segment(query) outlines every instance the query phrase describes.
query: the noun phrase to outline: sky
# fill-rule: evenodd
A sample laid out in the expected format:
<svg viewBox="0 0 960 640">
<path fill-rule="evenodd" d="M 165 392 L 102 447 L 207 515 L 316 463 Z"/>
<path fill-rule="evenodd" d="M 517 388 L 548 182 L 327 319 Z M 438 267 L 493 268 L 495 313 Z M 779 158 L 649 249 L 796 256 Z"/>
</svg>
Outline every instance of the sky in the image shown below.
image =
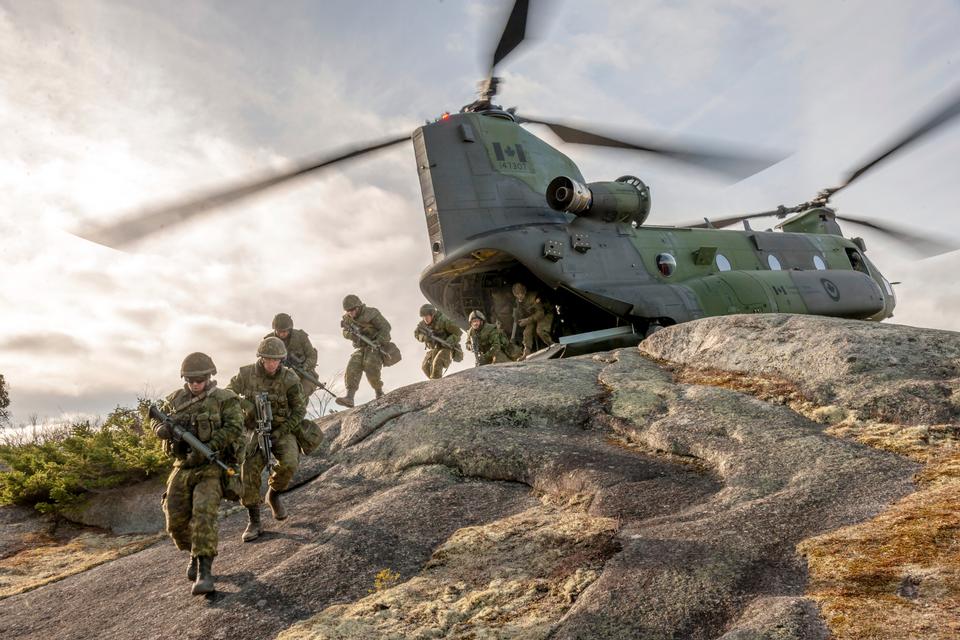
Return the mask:
<svg viewBox="0 0 960 640">
<path fill-rule="evenodd" d="M 85 0 L 34 2 L 0 0 L 0 194 L 0 372 L 7 378 L 14 422 L 54 421 L 95 414 L 176 389 L 181 359 L 192 351 L 205 351 L 216 361 L 222 386 L 243 364 L 250 364 L 275 312 L 288 312 L 320 351 L 319 375 L 339 390 L 351 346 L 338 332 L 342 297 L 353 292 L 386 315 L 405 359 L 383 373 L 387 390 L 421 380 L 422 346 L 411 337 L 423 299 L 417 279 L 431 259 L 415 163 L 409 144 L 331 169 L 145 239 L 122 252 L 71 235 L 85 224 L 102 222 L 343 146 L 403 133 L 472 101 L 509 3 L 469 0 L 226 2 L 171 3 Z M 539 127 L 530 130 L 572 157 L 589 181 L 637 174 L 652 188 L 651 224 L 681 223 L 801 203 L 842 177 L 960 87 L 960 3 L 955 0 L 900 1 L 604 0 L 588 3 L 543 0 L 533 3 L 529 39 L 498 70 L 504 81 L 498 101 L 529 115 L 678 138 L 697 137 L 792 154 L 780 164 L 737 184 L 640 154 L 565 145 Z M 839 212 L 900 224 L 935 236 L 960 239 L 954 223 L 960 200 L 960 120 L 871 172 L 834 199 Z M 844 226 L 848 236 L 862 235 L 872 261 L 897 285 L 898 305 L 892 322 L 960 331 L 960 251 L 925 260 L 867 230 Z M 364 381 L 357 400 L 373 396 Z"/>
</svg>

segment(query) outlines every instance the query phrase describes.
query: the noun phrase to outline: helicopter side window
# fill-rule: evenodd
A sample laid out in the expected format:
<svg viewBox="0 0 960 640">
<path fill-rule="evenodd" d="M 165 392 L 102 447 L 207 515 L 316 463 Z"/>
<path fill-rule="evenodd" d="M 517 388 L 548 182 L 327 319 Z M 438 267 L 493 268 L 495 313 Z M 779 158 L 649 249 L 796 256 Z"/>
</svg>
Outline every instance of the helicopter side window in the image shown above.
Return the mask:
<svg viewBox="0 0 960 640">
<path fill-rule="evenodd" d="M 730 271 L 732 267 L 730 261 L 723 255 L 718 253 L 716 256 L 715 261 L 717 267 L 719 271 Z"/>
<path fill-rule="evenodd" d="M 869 275 L 869 272 L 863 258 L 857 250 L 851 248 L 847 248 L 846 251 L 852 267 L 853 269 Z"/>
<path fill-rule="evenodd" d="M 818 255 L 813 255 L 813 261 L 814 267 L 818 270 L 826 270 L 826 265 L 822 257 Z"/>
<path fill-rule="evenodd" d="M 656 259 L 657 267 L 661 275 L 668 277 L 672 275 L 675 272 L 677 264 L 674 256 L 668 253 L 662 253 L 657 255 Z"/>
<path fill-rule="evenodd" d="M 771 270 L 778 270 L 776 271 L 782 270 L 781 264 L 778 258 L 774 254 L 769 254 L 767 259 L 768 265 Z"/>
</svg>

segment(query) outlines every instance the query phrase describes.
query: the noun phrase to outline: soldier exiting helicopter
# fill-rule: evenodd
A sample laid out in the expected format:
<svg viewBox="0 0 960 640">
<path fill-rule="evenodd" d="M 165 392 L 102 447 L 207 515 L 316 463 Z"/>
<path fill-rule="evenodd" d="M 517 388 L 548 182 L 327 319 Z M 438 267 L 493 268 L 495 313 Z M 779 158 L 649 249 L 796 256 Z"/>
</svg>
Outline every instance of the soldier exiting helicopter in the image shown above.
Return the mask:
<svg viewBox="0 0 960 640">
<path fill-rule="evenodd" d="M 344 338 L 351 340 L 355 349 L 348 362 L 344 377 L 346 395 L 335 399 L 336 403 L 346 407 L 353 407 L 355 394 L 358 389 L 361 376 L 365 373 L 369 383 L 375 392 L 376 398 L 383 396 L 383 387 L 381 372 L 383 365 L 382 348 L 389 344 L 391 325 L 376 308 L 365 306 L 357 295 L 349 294 L 343 300 L 344 314 L 341 321 L 342 333 Z"/>
<path fill-rule="evenodd" d="M 485 314 L 478 310 L 470 312 L 468 319 L 470 323 L 470 328 L 467 335 L 466 343 L 467 349 L 474 352 L 477 366 L 512 361 L 506 354 L 508 340 L 505 334 L 494 324 L 487 322 Z"/>
<path fill-rule="evenodd" d="M 463 353 L 459 346 L 462 330 L 431 304 L 423 304 L 420 309 L 421 320 L 414 332 L 414 337 L 419 341 L 424 343 L 427 352 L 423 360 L 421 368 L 429 379 L 440 379 L 453 360 L 459 362 L 463 359 Z"/>
<path fill-rule="evenodd" d="M 514 313 L 513 317 L 514 327 L 511 333 L 511 340 L 515 339 L 517 328 L 522 329 L 523 358 L 527 357 L 534 351 L 535 339 L 538 338 L 546 347 L 554 343 L 550 332 L 554 317 L 551 306 L 543 301 L 536 292 L 527 290 L 526 286 L 518 282 L 513 285 L 512 290 L 515 301 Z"/>
<path fill-rule="evenodd" d="M 318 359 L 318 352 L 313 346 L 307 333 L 300 329 L 295 329 L 291 316 L 285 313 L 278 313 L 274 318 L 272 324 L 273 331 L 263 338 L 276 337 L 282 340 L 287 350 L 286 359 L 316 378 L 317 374 L 316 368 Z M 301 377 L 300 379 L 305 397 L 309 399 L 317 387 L 311 382 Z"/>
<path fill-rule="evenodd" d="M 262 531 L 260 513 L 260 490 L 262 473 L 269 459 L 276 459 L 270 470 L 266 500 L 276 521 L 287 518 L 286 509 L 281 501 L 279 493 L 287 488 L 299 464 L 299 449 L 296 434 L 306 413 L 306 400 L 297 374 L 291 369 L 282 365 L 282 360 L 288 355 L 281 338 L 267 337 L 261 341 L 257 351 L 258 362 L 242 367 L 227 387 L 243 397 L 241 405 L 245 413 L 245 426 L 247 430 L 247 446 L 241 471 L 243 488 L 241 502 L 248 509 L 249 523 L 242 535 L 244 543 L 256 539 Z M 264 439 L 258 438 L 257 427 L 256 395 L 266 393 L 272 415 L 269 436 Z M 270 451 L 262 450 L 267 443 Z"/>
<path fill-rule="evenodd" d="M 217 370 L 211 358 L 203 353 L 196 352 L 188 355 L 183 361 L 180 372 L 185 381 L 184 387 L 168 395 L 161 408 L 170 421 L 158 422 L 155 428 L 156 435 L 163 440 L 163 450 L 175 459 L 166 487 L 163 504 L 167 531 L 178 549 L 190 551 L 191 560 L 186 574 L 189 580 L 195 581 L 192 591 L 193 595 L 210 593 L 215 590 L 212 569 L 213 558 L 217 555 L 218 539 L 218 510 L 223 493 L 222 484 L 224 472 L 221 467 L 185 442 L 184 435 L 177 427 L 189 432 L 216 455 L 216 459 L 228 465 L 238 462 L 243 449 L 242 434 L 242 413 L 239 400 L 234 392 L 217 388 L 211 377 Z"/>
</svg>

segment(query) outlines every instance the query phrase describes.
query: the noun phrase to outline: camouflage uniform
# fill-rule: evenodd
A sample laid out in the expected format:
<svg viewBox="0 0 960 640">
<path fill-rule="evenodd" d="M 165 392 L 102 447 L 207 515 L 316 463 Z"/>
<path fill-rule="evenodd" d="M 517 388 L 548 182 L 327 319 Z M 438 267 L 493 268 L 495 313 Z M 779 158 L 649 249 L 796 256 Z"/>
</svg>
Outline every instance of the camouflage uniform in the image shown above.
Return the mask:
<svg viewBox="0 0 960 640">
<path fill-rule="evenodd" d="M 529 291 L 520 300 L 516 301 L 515 311 L 518 327 L 522 328 L 523 332 L 522 340 L 524 349 L 523 356 L 528 355 L 534 351 L 535 341 L 535 336 L 548 346 L 554 342 L 550 333 L 554 317 L 552 311 L 549 306 L 541 301 L 537 292 Z"/>
<path fill-rule="evenodd" d="M 259 392 L 267 392 L 273 414 L 271 439 L 273 455 L 276 459 L 269 476 L 268 485 L 275 493 L 284 490 L 288 485 L 299 464 L 299 450 L 295 434 L 306 413 L 306 400 L 298 377 L 293 370 L 281 365 L 273 376 L 269 375 L 259 360 L 254 364 L 242 367 L 227 387 L 243 397 L 241 404 L 244 414 L 244 424 L 247 430 L 246 451 L 242 469 L 242 504 L 248 507 L 259 505 L 262 472 L 266 465 L 266 458 L 257 440 L 254 395 Z"/>
<path fill-rule="evenodd" d="M 318 352 L 313 346 L 306 331 L 298 329 L 289 329 L 289 333 L 286 339 L 281 338 L 288 352 L 288 357 L 295 364 L 314 376 L 318 378 L 316 369 L 318 360 Z M 309 399 L 317 387 L 310 381 L 300 378 L 304 396 Z M 278 337 L 277 332 L 273 331 L 263 337 Z"/>
<path fill-rule="evenodd" d="M 381 370 L 383 365 L 380 351 L 370 347 L 344 328 L 342 332 L 344 338 L 351 340 L 356 350 L 351 356 L 346 369 L 344 380 L 348 395 L 352 397 L 358 388 L 362 374 L 366 374 L 367 380 L 378 396 L 383 395 L 382 387 Z M 379 345 L 389 342 L 391 326 L 381 313 L 375 308 L 363 305 L 355 318 L 345 312 L 340 326 L 346 327 L 349 322 L 357 325 L 363 335 Z"/>
<path fill-rule="evenodd" d="M 505 334 L 495 325 L 485 321 L 478 330 L 471 327 L 468 332 L 466 342 L 467 349 L 475 353 L 477 366 L 511 361 L 506 354 L 508 340 Z"/>
<path fill-rule="evenodd" d="M 433 379 L 441 378 L 444 372 L 450 365 L 454 357 L 454 353 L 451 349 L 439 346 L 427 337 L 425 330 L 429 330 L 438 338 L 451 344 L 459 346 L 462 330 L 438 310 L 434 310 L 431 324 L 427 325 L 425 321 L 421 320 L 414 332 L 414 338 L 424 343 L 427 352 L 423 360 L 421 368 L 428 378 Z"/>
<path fill-rule="evenodd" d="M 164 440 L 164 450 L 175 458 L 174 467 L 168 479 L 164 504 L 167 531 L 178 549 L 190 551 L 193 557 L 217 555 L 218 537 L 218 509 L 222 495 L 221 480 L 221 469 L 197 452 L 193 452 L 185 442 Z M 243 450 L 242 431 L 243 420 L 239 400 L 234 392 L 216 388 L 214 382 L 208 382 L 205 399 L 184 407 L 194 396 L 186 386 L 168 395 L 162 409 L 181 426 L 187 429 L 214 451 L 228 464 L 238 463 Z"/>
</svg>

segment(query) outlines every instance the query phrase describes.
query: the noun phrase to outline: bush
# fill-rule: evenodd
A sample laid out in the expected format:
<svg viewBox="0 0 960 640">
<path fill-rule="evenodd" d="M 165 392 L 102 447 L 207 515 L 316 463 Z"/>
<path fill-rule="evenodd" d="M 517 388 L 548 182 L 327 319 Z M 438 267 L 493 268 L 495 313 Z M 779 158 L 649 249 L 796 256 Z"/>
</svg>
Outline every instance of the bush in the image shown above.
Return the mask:
<svg viewBox="0 0 960 640">
<path fill-rule="evenodd" d="M 142 429 L 141 413 L 149 401 L 141 400 L 137 409 L 118 407 L 100 424 L 82 421 L 36 437 L 33 442 L 0 444 L 0 460 L 10 469 L 0 473 L 0 504 L 32 505 L 42 513 L 55 513 L 64 507 L 79 502 L 86 493 L 141 481 L 170 469 L 171 461 L 162 451 L 161 442 L 150 429 Z"/>
</svg>

